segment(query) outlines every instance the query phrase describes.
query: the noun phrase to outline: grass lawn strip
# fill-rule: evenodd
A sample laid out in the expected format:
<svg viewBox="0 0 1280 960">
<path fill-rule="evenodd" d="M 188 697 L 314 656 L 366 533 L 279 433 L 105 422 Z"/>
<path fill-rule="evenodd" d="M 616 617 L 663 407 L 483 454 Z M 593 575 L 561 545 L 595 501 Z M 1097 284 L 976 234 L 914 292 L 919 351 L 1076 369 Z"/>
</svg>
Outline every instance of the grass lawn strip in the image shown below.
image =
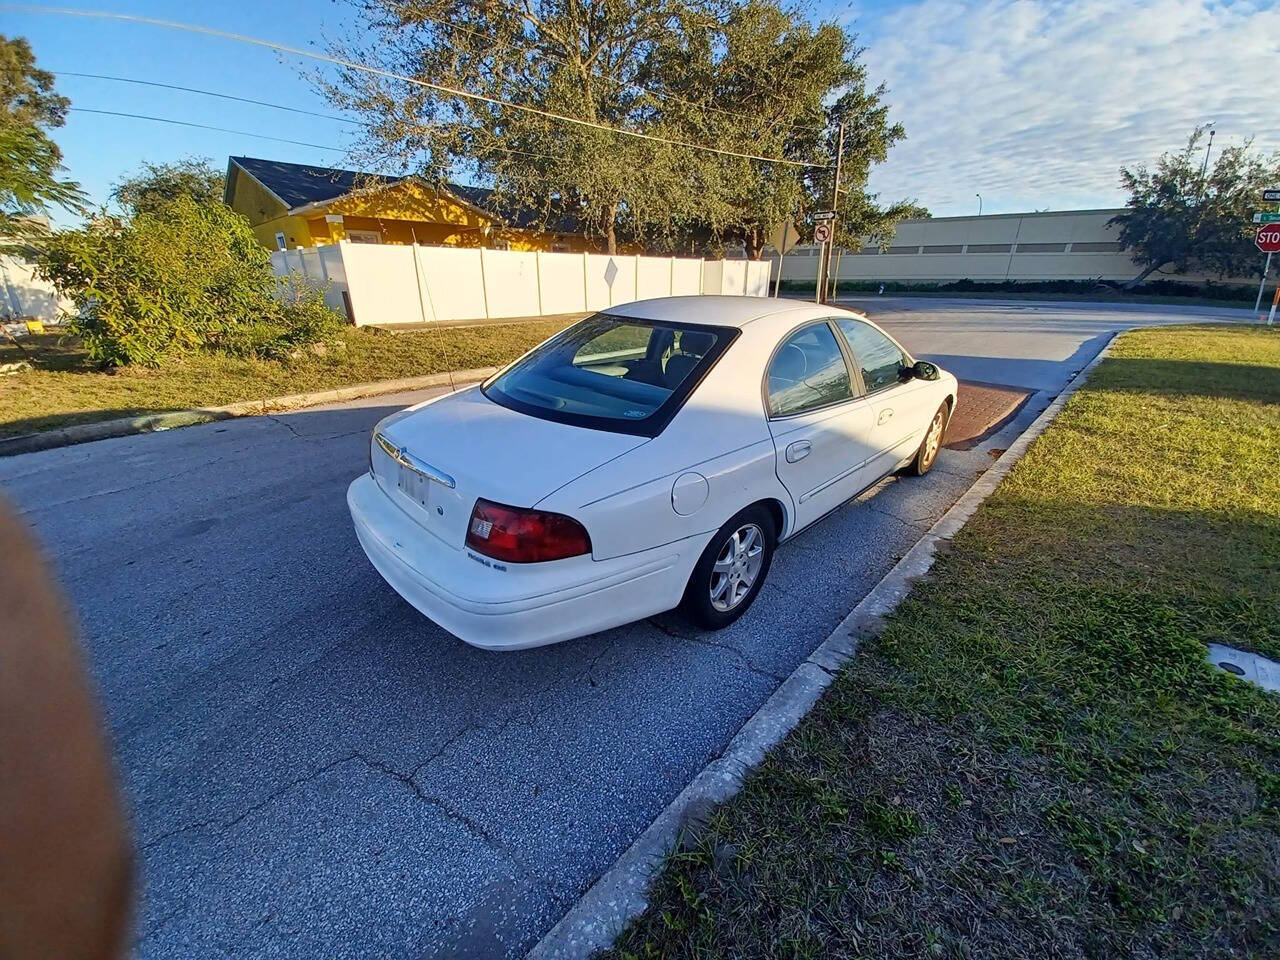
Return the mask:
<svg viewBox="0 0 1280 960">
<path fill-rule="evenodd" d="M 1214 640 L 1280 658 L 1280 335 L 1255 327 L 1180 327 L 1127 333 L 892 616 L 801 724 L 663 868 L 646 913 L 618 938 L 610 957 L 1065 957 L 1276 956 L 1280 937 L 1280 699 L 1208 665 L 1203 644 Z"/>
<path fill-rule="evenodd" d="M 220 405 L 377 381 L 505 364 L 573 321 L 567 317 L 521 323 L 455 327 L 392 334 L 367 328 L 348 328 L 321 356 L 305 350 L 298 359 L 286 361 L 239 358 L 210 353 L 194 353 L 160 369 L 126 368 L 111 374 L 91 368 L 77 342 L 53 332 L 20 339 L 24 351 L 7 341 L 0 341 L 0 363 L 28 360 L 34 369 L 0 379 L 0 437 L 16 436 L 73 424 L 108 420 L 168 410 Z"/>
</svg>

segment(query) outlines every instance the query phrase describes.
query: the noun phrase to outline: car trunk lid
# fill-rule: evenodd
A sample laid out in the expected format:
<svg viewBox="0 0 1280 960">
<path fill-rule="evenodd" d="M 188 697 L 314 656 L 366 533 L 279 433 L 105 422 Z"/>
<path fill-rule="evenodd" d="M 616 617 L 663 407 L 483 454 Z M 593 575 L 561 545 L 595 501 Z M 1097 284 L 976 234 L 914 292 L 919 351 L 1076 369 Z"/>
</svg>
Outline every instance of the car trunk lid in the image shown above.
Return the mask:
<svg viewBox="0 0 1280 960">
<path fill-rule="evenodd" d="M 375 475 L 386 493 L 427 530 L 455 549 L 463 549 L 470 514 L 477 497 L 516 507 L 531 507 L 544 497 L 600 465 L 646 442 L 646 438 L 561 424 L 516 412 L 489 400 L 477 387 L 434 400 L 379 431 L 381 442 L 374 445 Z"/>
</svg>

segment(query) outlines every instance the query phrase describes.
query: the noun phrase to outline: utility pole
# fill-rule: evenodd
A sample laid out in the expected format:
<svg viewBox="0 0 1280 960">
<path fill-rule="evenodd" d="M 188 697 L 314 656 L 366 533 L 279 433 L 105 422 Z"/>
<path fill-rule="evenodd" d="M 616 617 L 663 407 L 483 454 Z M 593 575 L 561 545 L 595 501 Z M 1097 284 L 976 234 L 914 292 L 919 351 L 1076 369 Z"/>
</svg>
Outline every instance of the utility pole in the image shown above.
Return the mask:
<svg viewBox="0 0 1280 960">
<path fill-rule="evenodd" d="M 833 187 L 832 210 L 837 215 L 831 222 L 831 239 L 825 246 L 822 260 L 823 264 L 819 286 L 819 302 L 825 290 L 825 280 L 830 274 L 830 261 L 838 230 L 838 213 L 845 124 L 840 122 L 838 129 L 836 158 Z"/>
</svg>

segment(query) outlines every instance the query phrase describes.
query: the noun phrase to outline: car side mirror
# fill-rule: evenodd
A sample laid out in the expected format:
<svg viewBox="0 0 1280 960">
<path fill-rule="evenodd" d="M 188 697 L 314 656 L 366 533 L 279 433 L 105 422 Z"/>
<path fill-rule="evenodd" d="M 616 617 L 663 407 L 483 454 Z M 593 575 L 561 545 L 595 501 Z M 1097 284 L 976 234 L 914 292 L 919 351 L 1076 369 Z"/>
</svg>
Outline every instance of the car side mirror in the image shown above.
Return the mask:
<svg viewBox="0 0 1280 960">
<path fill-rule="evenodd" d="M 904 367 L 901 371 L 901 380 L 905 382 L 913 379 L 932 381 L 939 379 L 940 373 L 937 366 L 927 361 L 919 360 L 909 367 Z"/>
</svg>

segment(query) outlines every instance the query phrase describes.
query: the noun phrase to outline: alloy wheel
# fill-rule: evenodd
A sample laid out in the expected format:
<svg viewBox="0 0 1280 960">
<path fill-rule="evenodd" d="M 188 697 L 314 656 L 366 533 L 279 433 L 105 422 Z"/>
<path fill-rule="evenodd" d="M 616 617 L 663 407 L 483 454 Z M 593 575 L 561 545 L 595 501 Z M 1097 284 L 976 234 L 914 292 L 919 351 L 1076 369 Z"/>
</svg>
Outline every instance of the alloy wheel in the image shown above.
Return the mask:
<svg viewBox="0 0 1280 960">
<path fill-rule="evenodd" d="M 746 523 L 735 531 L 726 541 L 713 565 L 710 586 L 710 600 L 714 609 L 721 612 L 727 612 L 737 607 L 750 592 L 760 573 L 764 556 L 764 534 L 760 527 L 753 523 Z"/>
<path fill-rule="evenodd" d="M 939 450 L 945 422 L 945 412 L 940 408 L 931 423 L 925 441 L 924 454 L 922 466 L 927 469 L 933 462 Z"/>
</svg>

